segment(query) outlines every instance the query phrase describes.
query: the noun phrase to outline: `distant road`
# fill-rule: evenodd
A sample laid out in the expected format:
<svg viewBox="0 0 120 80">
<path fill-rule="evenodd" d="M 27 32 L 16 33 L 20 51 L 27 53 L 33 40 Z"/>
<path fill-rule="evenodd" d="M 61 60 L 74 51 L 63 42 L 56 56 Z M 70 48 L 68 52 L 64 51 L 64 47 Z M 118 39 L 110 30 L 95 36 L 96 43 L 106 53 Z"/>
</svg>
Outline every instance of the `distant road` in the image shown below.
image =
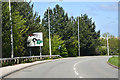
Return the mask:
<svg viewBox="0 0 120 80">
<path fill-rule="evenodd" d="M 69 58 L 57 60 L 55 60 L 51 62 L 35 65 L 21 70 L 12 74 L 9 75 L 5 78 L 118 78 L 118 69 L 116 69 L 107 64 L 107 61 L 109 57 L 105 56 L 91 56 L 87 57 L 87 56 L 85 57 Z"/>
</svg>

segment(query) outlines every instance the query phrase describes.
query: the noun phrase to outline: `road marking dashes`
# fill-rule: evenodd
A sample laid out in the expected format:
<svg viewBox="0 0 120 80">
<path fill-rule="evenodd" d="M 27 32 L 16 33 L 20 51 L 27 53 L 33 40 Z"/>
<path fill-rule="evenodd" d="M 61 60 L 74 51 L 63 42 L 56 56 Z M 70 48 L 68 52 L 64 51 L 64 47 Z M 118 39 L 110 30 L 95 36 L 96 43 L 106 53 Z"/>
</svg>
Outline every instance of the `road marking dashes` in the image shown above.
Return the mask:
<svg viewBox="0 0 120 80">
<path fill-rule="evenodd" d="M 78 74 L 75 69 L 75 74 L 78 75 Z"/>
<path fill-rule="evenodd" d="M 76 70 L 76 68 L 73 68 L 73 70 Z"/>
<path fill-rule="evenodd" d="M 84 78 L 80 76 L 79 78 Z"/>
<path fill-rule="evenodd" d="M 84 78 L 80 76 L 79 75 L 76 69 L 76 65 L 81 62 L 77 62 L 76 64 L 75 62 L 73 69 L 75 73 L 79 78 Z"/>
</svg>

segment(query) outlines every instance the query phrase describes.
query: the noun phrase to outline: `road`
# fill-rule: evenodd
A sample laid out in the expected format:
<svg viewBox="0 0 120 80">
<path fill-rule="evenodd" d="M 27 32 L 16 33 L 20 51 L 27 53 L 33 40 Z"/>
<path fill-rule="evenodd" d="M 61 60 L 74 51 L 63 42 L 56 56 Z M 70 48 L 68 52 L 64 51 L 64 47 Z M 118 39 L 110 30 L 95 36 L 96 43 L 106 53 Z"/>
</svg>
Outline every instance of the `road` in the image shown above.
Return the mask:
<svg viewBox="0 0 120 80">
<path fill-rule="evenodd" d="M 53 60 L 55 61 L 45 63 L 32 66 L 21 70 L 11 74 L 5 77 L 6 78 L 118 78 L 118 69 L 114 68 L 111 66 L 107 64 L 107 61 L 109 57 L 105 56 L 95 56 L 89 57 L 87 56 L 85 57 L 69 58 L 57 60 Z"/>
</svg>

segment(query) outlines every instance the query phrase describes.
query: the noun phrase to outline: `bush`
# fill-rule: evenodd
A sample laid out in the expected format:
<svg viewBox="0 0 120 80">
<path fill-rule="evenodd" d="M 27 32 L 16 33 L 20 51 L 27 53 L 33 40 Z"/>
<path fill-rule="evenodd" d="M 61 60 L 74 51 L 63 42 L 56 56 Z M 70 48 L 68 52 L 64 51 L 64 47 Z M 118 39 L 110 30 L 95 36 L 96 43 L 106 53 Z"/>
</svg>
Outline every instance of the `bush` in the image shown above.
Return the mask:
<svg viewBox="0 0 120 80">
<path fill-rule="evenodd" d="M 107 48 L 104 46 L 100 46 L 96 48 L 96 53 L 99 55 L 107 55 Z"/>
</svg>

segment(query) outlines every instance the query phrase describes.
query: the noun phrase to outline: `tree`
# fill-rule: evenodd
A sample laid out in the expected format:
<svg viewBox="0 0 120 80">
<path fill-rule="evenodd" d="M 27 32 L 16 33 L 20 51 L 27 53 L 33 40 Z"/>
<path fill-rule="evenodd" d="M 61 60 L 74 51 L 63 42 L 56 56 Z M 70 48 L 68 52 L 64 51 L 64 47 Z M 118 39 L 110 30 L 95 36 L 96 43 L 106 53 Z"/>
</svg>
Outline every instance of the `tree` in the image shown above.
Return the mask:
<svg viewBox="0 0 120 80">
<path fill-rule="evenodd" d="M 74 57 L 78 56 L 78 40 L 76 38 L 78 37 L 71 37 L 70 40 L 70 42 L 68 46 L 67 45 L 68 50 L 67 48 L 69 54 L 67 55 Z"/>
<path fill-rule="evenodd" d="M 25 39 L 24 36 L 25 33 L 27 32 L 28 28 L 26 28 L 25 22 L 26 22 L 24 18 L 21 18 L 23 17 L 19 15 L 19 12 L 16 12 L 12 14 L 12 19 L 13 19 L 12 23 L 14 36 L 13 38 L 14 44 L 14 54 L 15 52 L 14 56 L 18 57 L 16 56 L 23 56 L 25 52 L 24 50 L 25 48 L 24 49 L 24 44 L 23 44 Z"/>
<path fill-rule="evenodd" d="M 41 21 L 40 22 L 40 17 L 37 13 L 36 11 L 33 15 L 33 3 L 31 6 L 31 2 L 19 2 L 21 3 L 15 2 L 11 2 L 11 7 L 12 19 L 13 33 L 14 43 L 13 41 L 14 47 L 14 53 L 15 55 L 13 56 L 24 56 L 29 55 L 28 49 L 29 50 L 27 47 L 27 39 L 28 35 L 29 35 L 35 32 L 42 32 L 46 35 L 45 30 L 40 23 Z M 10 20 L 9 11 L 9 4 L 6 2 L 2 2 L 2 20 L 3 24 L 2 22 L 3 29 L 2 27 L 3 33 L 2 31 L 3 35 L 2 34 L 3 38 L 3 57 L 10 57 L 11 48 L 10 39 L 11 41 L 10 36 L 10 22 L 9 18 Z M 36 50 L 31 50 L 33 51 L 31 52 L 35 53 L 35 51 L 38 51 L 39 53 L 39 47 L 36 47 Z M 45 36 L 43 36 L 45 37 L 47 36 Z"/>
<path fill-rule="evenodd" d="M 66 47 L 65 49 L 64 41 L 60 39 L 62 38 L 58 36 L 60 35 L 56 35 L 56 34 L 52 37 L 51 41 L 52 47 L 51 45 L 52 49 L 52 55 L 60 55 L 64 57 L 66 57 L 68 55 L 67 52 Z M 59 46 L 61 46 L 60 49 L 59 51 Z"/>
<path fill-rule="evenodd" d="M 118 38 L 114 37 L 111 37 L 109 40 L 109 46 L 111 55 L 114 55 L 115 53 L 115 55 L 119 53 L 118 50 L 119 52 L 118 42 Z"/>
<path fill-rule="evenodd" d="M 78 18 L 74 18 L 72 15 L 69 19 L 68 16 L 68 15 L 69 14 L 65 13 L 64 9 L 57 4 L 53 9 L 54 10 L 50 9 L 50 20 L 51 34 L 53 37 L 55 33 L 56 34 L 60 36 L 63 41 L 64 39 L 65 48 L 67 49 L 69 56 L 77 56 L 78 54 L 77 55 L 78 51 L 77 53 L 78 48 L 77 50 L 78 47 L 72 47 L 72 48 L 71 50 L 71 46 L 73 46 L 77 45 L 78 23 Z M 99 44 L 100 31 L 96 32 L 95 29 L 96 25 L 95 27 L 95 22 L 92 22 L 92 18 L 88 18 L 88 17 L 85 13 L 83 16 L 82 14 L 80 18 L 79 16 L 80 31 L 80 35 L 79 33 L 80 37 L 81 53 L 83 55 L 90 55 L 95 54 L 95 49 Z M 48 35 L 48 15 L 47 13 L 48 9 L 44 14 L 44 18 L 42 20 L 42 25 L 47 29 L 46 31 Z"/>
<path fill-rule="evenodd" d="M 80 27 L 80 43 L 81 47 L 80 45 L 81 49 L 81 55 L 91 55 L 95 54 L 95 50 L 96 48 L 99 44 L 100 31 L 96 32 L 95 29 L 96 25 L 95 27 L 95 22 L 92 22 L 92 18 L 88 18 L 88 17 L 85 13 L 83 16 L 82 14 L 80 18 L 79 19 L 80 23 L 79 21 Z"/>
<path fill-rule="evenodd" d="M 105 33 L 101 36 L 104 38 L 100 38 L 100 41 L 101 45 L 99 46 L 103 46 L 106 47 L 106 51 L 107 49 L 107 35 L 108 37 L 109 48 L 110 54 L 114 54 L 112 55 L 117 54 L 119 53 L 118 42 L 120 40 L 109 33 L 107 33 L 109 32 Z"/>
<path fill-rule="evenodd" d="M 14 43 L 13 41 L 14 45 L 14 56 L 20 56 L 24 55 L 24 48 L 22 42 L 23 44 L 24 40 L 23 34 L 25 34 L 25 32 L 29 29 L 25 27 L 27 26 L 24 25 L 26 21 L 25 20 L 22 16 L 20 16 L 18 11 L 15 12 L 13 12 L 12 15 L 12 20 L 13 34 L 13 39 Z M 2 21 L 3 23 L 2 22 L 3 29 L 2 27 L 3 31 L 3 57 L 10 57 L 11 48 L 10 39 L 11 41 L 10 34 L 10 28 L 11 30 L 10 26 L 10 22 L 9 18 L 10 20 L 9 11 L 8 3 L 3 3 L 2 9 L 3 7 L 2 15 L 2 19 L 3 17 Z M 7 54 L 9 55 L 6 55 Z"/>
<path fill-rule="evenodd" d="M 62 7 L 61 7 L 57 4 L 53 10 L 51 9 L 49 9 L 50 20 L 50 24 L 51 32 L 50 30 L 52 37 L 55 33 L 56 34 L 62 37 L 63 37 L 63 34 L 62 34 L 64 30 L 64 26 L 68 23 L 66 21 L 68 20 L 68 16 L 66 12 L 66 15 L 65 12 Z M 48 24 L 48 8 L 46 12 L 45 10 L 44 17 L 42 20 L 42 24 L 45 28 L 48 35 L 48 29 L 49 31 Z"/>
<path fill-rule="evenodd" d="M 42 25 L 45 29 L 46 34 L 47 32 L 47 38 L 49 34 L 48 19 L 48 8 L 46 12 L 45 10 L 44 17 L 42 20 Z M 51 23 L 53 18 L 52 19 L 53 13 L 51 9 L 49 9 L 50 21 L 50 23 L 51 27 L 50 25 L 51 31 L 50 31 L 52 34 L 52 27 Z"/>
<path fill-rule="evenodd" d="M 40 17 L 37 12 L 33 13 L 33 9 L 34 5 L 32 4 L 30 3 L 32 2 L 19 2 L 21 3 L 16 2 L 11 4 L 13 5 L 11 6 L 14 6 L 12 10 L 12 12 L 19 11 L 19 15 L 20 15 L 24 16 L 22 17 L 25 18 L 26 22 L 25 24 L 27 29 L 28 27 L 28 29 L 24 35 L 25 40 L 23 44 L 24 44 L 26 54 L 25 52 L 25 55 L 29 55 L 29 50 L 28 52 L 29 48 L 27 46 L 27 39 L 29 35 L 35 32 L 43 32 L 45 35 L 44 31 L 45 33 L 44 29 L 45 31 L 44 27 L 41 27 L 43 26 L 39 23 L 41 22 Z M 39 55 L 39 47 L 35 47 L 35 48 Z M 34 48 L 32 48 L 32 53 L 35 53 L 37 52 L 34 52 Z"/>
<path fill-rule="evenodd" d="M 2 3 L 2 57 L 10 57 L 11 48 L 9 47 L 11 46 L 10 41 L 10 24 L 9 26 L 10 23 L 9 18 L 10 20 L 9 16 L 10 18 L 9 14 L 9 10 L 8 3 Z M 7 50 L 6 51 L 6 49 L 7 49 Z"/>
</svg>

